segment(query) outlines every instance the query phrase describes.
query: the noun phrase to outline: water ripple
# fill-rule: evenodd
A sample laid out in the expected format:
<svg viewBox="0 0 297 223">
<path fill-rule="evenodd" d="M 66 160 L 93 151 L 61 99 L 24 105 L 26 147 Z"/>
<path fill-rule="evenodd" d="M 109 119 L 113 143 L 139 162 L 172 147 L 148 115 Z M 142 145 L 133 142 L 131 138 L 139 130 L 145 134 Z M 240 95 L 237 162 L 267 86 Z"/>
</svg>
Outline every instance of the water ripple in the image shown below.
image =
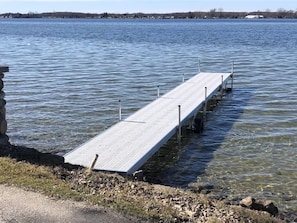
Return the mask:
<svg viewBox="0 0 297 223">
<path fill-rule="evenodd" d="M 198 181 L 211 183 L 225 189 L 217 192 L 233 198 L 248 195 L 271 198 L 283 210 L 297 211 L 296 193 L 297 123 L 296 114 L 297 88 L 296 69 L 297 25 L 296 21 L 286 20 L 264 20 L 258 21 L 236 20 L 159 21 L 123 20 L 28 20 L 0 20 L 0 42 L 1 62 L 10 65 L 10 72 L 5 75 L 5 89 L 7 105 L 8 134 L 12 143 L 35 147 L 40 150 L 64 154 L 118 121 L 118 99 L 122 100 L 123 116 L 126 117 L 156 98 L 158 84 L 162 95 L 176 86 L 181 82 L 183 73 L 187 79 L 198 72 L 198 60 L 201 60 L 201 71 L 226 72 L 231 71 L 231 61 L 235 62 L 235 90 L 230 94 L 208 115 L 205 130 L 201 135 L 185 134 L 182 149 L 172 140 L 147 164 L 152 166 L 165 184 L 185 187 L 189 182 Z"/>
</svg>

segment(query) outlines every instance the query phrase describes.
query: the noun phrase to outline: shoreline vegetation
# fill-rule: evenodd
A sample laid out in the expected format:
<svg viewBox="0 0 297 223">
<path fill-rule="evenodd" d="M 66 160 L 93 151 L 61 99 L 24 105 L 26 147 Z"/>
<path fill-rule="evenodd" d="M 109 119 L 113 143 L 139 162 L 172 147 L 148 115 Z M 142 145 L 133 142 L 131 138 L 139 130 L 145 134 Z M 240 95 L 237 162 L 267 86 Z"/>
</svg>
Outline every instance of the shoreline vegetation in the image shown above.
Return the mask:
<svg viewBox="0 0 297 223">
<path fill-rule="evenodd" d="M 102 19 L 207 19 L 230 18 L 234 19 L 251 18 L 273 18 L 284 19 L 282 18 L 291 19 L 297 19 L 297 10 L 293 10 L 279 9 L 277 11 L 273 12 L 267 9 L 266 11 L 242 12 L 225 12 L 222 8 L 217 9 L 215 8 L 207 12 L 199 11 L 182 12 L 170 13 L 125 13 L 121 14 L 117 13 L 110 13 L 106 12 L 102 13 L 93 13 L 71 12 L 49 12 L 39 13 L 35 12 L 21 13 L 6 13 L 0 14 L 0 18 L 79 18 Z"/>
<path fill-rule="evenodd" d="M 0 147 L 0 183 L 9 186 L 16 186 L 28 190 L 38 192 L 47 196 L 57 199 L 77 201 L 83 201 L 93 205 L 98 205 L 115 211 L 123 215 L 137 220 L 137 222 L 235 222 L 272 223 L 289 222 L 291 219 L 281 213 L 275 217 L 266 212 L 253 210 L 243 207 L 238 204 L 232 204 L 221 200 L 217 200 L 194 190 L 177 188 L 154 184 L 139 180 L 134 177 L 127 177 L 116 174 L 90 170 L 79 166 L 75 166 L 65 163 L 63 157 L 47 153 L 42 153 L 32 148 L 10 145 Z"/>
</svg>

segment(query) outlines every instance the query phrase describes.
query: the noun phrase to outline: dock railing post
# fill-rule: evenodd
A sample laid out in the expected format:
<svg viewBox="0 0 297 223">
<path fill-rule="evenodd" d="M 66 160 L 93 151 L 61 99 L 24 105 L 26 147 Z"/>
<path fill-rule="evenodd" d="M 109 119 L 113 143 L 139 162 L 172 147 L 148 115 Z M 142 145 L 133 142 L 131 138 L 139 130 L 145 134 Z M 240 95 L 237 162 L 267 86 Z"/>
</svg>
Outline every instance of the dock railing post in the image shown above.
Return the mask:
<svg viewBox="0 0 297 223">
<path fill-rule="evenodd" d="M 206 117 L 207 105 L 207 87 L 205 87 L 205 101 L 204 106 L 203 117 L 204 121 L 206 121 Z"/>
<path fill-rule="evenodd" d="M 224 91 L 224 85 L 223 87 L 224 84 L 223 75 L 221 75 L 221 99 L 222 99 Z"/>
<path fill-rule="evenodd" d="M 178 105 L 178 140 L 180 144 L 180 142 L 182 133 L 181 130 L 181 105 Z"/>
<path fill-rule="evenodd" d="M 234 80 L 234 61 L 232 62 L 231 73 L 231 91 L 233 88 L 233 86 L 234 82 L 233 84 Z"/>
<path fill-rule="evenodd" d="M 122 111 L 121 100 L 118 101 L 119 103 L 118 107 L 119 105 L 119 121 L 121 121 L 122 117 L 122 113 L 121 115 Z"/>
</svg>

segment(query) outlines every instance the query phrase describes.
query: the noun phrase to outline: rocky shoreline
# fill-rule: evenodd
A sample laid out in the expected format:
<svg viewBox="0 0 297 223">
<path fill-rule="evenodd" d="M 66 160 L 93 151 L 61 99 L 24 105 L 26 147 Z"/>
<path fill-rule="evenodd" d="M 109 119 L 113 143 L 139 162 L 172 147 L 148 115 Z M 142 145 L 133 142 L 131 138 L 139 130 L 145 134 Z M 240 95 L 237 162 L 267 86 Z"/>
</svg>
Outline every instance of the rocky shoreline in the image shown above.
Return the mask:
<svg viewBox="0 0 297 223">
<path fill-rule="evenodd" d="M 140 176 L 135 176 L 131 179 L 116 174 L 97 172 L 87 172 L 85 168 L 64 163 L 64 158 L 59 156 L 48 153 L 42 153 L 32 148 L 23 147 L 11 145 L 0 148 L 0 156 L 13 158 L 19 161 L 25 161 L 33 164 L 49 166 L 56 177 L 70 184 L 72 190 L 82 193 L 86 193 L 92 196 L 100 196 L 104 205 L 124 211 L 129 208 L 129 204 L 136 204 L 141 212 L 149 213 L 150 218 L 149 221 L 156 222 L 297 222 L 297 216 L 290 215 L 286 215 L 279 213 L 277 207 L 270 201 L 257 201 L 251 197 L 244 199 L 239 203 L 235 205 L 209 198 L 207 195 L 201 193 L 202 186 L 194 183 L 189 186 L 189 190 L 169 187 L 156 184 L 151 184 L 143 181 L 139 181 Z M 119 203 L 114 200 L 121 201 L 123 207 L 119 207 Z"/>
</svg>

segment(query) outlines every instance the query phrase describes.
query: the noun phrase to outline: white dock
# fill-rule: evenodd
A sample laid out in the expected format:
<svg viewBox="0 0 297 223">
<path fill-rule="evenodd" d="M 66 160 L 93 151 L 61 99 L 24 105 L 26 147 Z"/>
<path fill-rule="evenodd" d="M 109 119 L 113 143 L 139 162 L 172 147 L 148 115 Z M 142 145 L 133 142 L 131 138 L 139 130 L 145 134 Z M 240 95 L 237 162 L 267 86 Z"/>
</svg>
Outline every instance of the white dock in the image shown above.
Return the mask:
<svg viewBox="0 0 297 223">
<path fill-rule="evenodd" d="M 131 174 L 137 170 L 175 134 L 179 125 L 179 117 L 182 124 L 192 117 L 203 107 L 204 103 L 217 93 L 219 89 L 223 88 L 227 85 L 227 81 L 232 77 L 232 73 L 207 73 L 203 72 L 196 75 L 183 83 L 164 95 L 161 96 L 126 119 L 119 122 L 77 148 L 65 155 L 65 162 L 86 167 L 90 167 L 97 154 L 100 155 L 93 169 Z M 179 114 L 179 104 L 181 108 L 180 117 Z"/>
</svg>

